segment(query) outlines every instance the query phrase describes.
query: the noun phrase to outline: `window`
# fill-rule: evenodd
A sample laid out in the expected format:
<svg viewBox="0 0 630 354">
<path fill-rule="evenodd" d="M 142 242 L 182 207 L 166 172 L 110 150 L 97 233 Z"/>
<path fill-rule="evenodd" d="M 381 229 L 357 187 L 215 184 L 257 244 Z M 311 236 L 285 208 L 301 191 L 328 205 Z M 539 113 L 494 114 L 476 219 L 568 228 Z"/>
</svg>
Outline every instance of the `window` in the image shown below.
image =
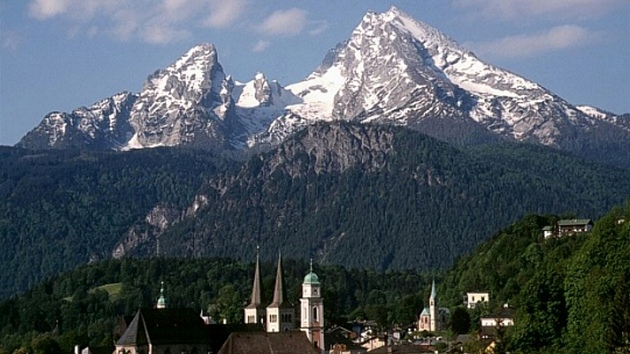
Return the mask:
<svg viewBox="0 0 630 354">
<path fill-rule="evenodd" d="M 313 317 L 313 321 L 317 322 L 318 320 L 318 309 L 317 307 L 313 307 L 312 312 L 313 316 L 311 317 Z"/>
<path fill-rule="evenodd" d="M 247 323 L 255 323 L 255 315 L 249 315 L 247 319 Z"/>
<path fill-rule="evenodd" d="M 277 316 L 278 315 L 273 314 L 269 316 L 269 319 L 270 323 L 276 323 L 278 319 Z"/>
<path fill-rule="evenodd" d="M 313 345 L 315 348 L 319 348 L 318 343 L 318 341 L 313 341 Z"/>
</svg>

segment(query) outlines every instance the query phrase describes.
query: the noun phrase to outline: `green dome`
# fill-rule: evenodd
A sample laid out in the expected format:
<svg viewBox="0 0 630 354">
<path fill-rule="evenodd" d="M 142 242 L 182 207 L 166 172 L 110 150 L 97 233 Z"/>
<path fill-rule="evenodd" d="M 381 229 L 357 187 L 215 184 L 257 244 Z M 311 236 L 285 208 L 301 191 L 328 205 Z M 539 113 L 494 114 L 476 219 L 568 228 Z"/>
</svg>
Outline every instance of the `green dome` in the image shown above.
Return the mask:
<svg viewBox="0 0 630 354">
<path fill-rule="evenodd" d="M 311 272 L 305 276 L 304 279 L 304 283 L 307 284 L 319 284 L 319 280 L 317 275 L 315 273 Z"/>
</svg>

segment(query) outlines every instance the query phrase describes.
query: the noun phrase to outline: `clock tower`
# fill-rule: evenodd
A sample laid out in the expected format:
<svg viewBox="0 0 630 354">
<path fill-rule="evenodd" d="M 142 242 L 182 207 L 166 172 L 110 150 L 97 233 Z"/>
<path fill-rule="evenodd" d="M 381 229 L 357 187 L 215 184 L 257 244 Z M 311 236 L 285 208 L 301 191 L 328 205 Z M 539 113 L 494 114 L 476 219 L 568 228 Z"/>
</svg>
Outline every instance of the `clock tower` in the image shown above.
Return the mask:
<svg viewBox="0 0 630 354">
<path fill-rule="evenodd" d="M 310 273 L 305 276 L 302 286 L 301 311 L 301 321 L 300 329 L 305 332 L 308 338 L 314 346 L 323 352 L 325 350 L 324 337 L 324 312 L 323 299 L 321 296 L 321 286 L 317 275 L 313 272 L 311 259 Z"/>
</svg>

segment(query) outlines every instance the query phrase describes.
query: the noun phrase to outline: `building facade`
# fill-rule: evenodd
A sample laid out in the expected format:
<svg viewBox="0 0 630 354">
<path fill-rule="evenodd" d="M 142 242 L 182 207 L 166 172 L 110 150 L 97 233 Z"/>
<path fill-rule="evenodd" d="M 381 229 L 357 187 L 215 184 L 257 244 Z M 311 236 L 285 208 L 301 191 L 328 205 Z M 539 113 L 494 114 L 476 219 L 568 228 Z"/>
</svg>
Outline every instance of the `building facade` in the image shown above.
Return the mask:
<svg viewBox="0 0 630 354">
<path fill-rule="evenodd" d="M 324 307 L 320 284 L 318 277 L 313 271 L 311 262 L 310 272 L 306 275 L 302 284 L 302 298 L 300 299 L 301 307 L 301 324 L 300 329 L 306 333 L 307 337 L 315 347 L 323 351 L 326 349 L 324 341 Z"/>
<path fill-rule="evenodd" d="M 435 332 L 446 328 L 450 315 L 450 311 L 446 308 L 439 308 L 437 293 L 434 280 L 432 284 L 431 294 L 429 300 L 429 308 L 425 307 L 419 317 L 418 322 L 418 330 L 421 331 Z"/>
</svg>

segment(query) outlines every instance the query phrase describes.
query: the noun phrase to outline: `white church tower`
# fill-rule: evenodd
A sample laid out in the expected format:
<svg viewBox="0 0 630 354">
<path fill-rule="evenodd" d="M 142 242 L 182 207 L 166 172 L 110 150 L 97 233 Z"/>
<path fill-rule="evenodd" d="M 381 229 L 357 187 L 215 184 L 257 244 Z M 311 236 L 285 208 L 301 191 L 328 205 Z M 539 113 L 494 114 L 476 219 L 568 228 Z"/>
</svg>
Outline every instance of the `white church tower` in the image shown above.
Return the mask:
<svg viewBox="0 0 630 354">
<path fill-rule="evenodd" d="M 308 338 L 314 346 L 323 352 L 325 349 L 323 326 L 324 328 L 324 310 L 323 299 L 321 295 L 321 289 L 318 277 L 313 271 L 312 266 L 312 261 L 311 259 L 310 273 L 305 276 L 302 286 L 301 311 L 301 324 L 300 329 L 305 332 Z"/>
<path fill-rule="evenodd" d="M 436 291 L 435 284 L 435 280 L 433 280 L 431 294 L 429 300 L 430 325 L 430 331 L 435 332 L 438 328 L 438 320 L 439 322 L 438 313 L 438 308 Z"/>
</svg>

